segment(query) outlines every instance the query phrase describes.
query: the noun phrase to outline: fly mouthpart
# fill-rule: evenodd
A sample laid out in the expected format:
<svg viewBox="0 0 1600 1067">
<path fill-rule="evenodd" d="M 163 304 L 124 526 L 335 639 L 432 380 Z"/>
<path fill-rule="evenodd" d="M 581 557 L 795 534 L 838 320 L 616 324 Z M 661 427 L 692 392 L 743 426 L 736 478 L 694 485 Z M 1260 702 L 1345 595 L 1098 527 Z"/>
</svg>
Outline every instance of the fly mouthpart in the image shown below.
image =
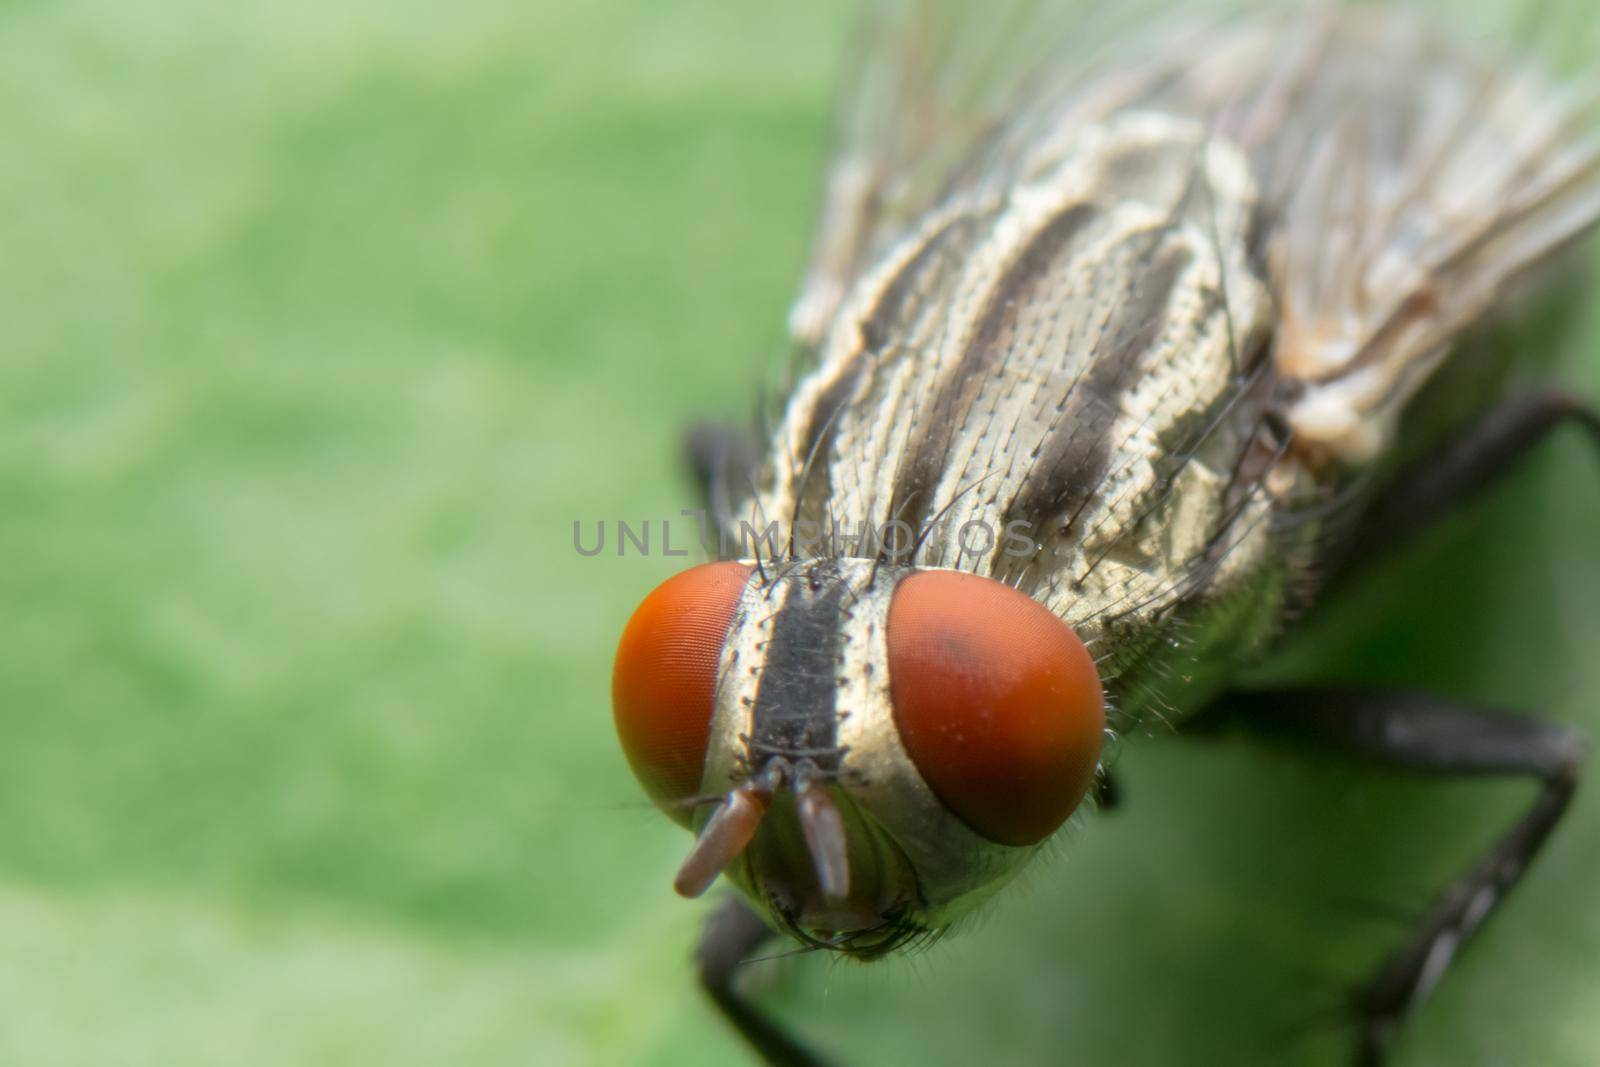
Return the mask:
<svg viewBox="0 0 1600 1067">
<path fill-rule="evenodd" d="M 686 898 L 700 897 L 719 876 L 750 845 L 778 789 L 788 784 L 794 790 L 796 812 L 822 896 L 829 901 L 844 901 L 849 897 L 850 883 L 846 832 L 841 814 L 827 790 L 821 773 L 809 759 L 793 765 L 780 756 L 769 760 L 758 774 L 729 792 L 704 827 L 674 880 L 675 891 Z"/>
<path fill-rule="evenodd" d="M 797 773 L 796 808 L 805 841 L 817 876 L 819 889 L 825 899 L 836 902 L 847 900 L 850 890 L 850 875 L 847 852 L 847 840 L 842 816 L 809 760 Z"/>
<path fill-rule="evenodd" d="M 870 917 L 863 913 L 835 916 L 847 920 L 837 926 L 828 923 L 825 916 L 800 915 L 779 906 L 773 910 L 781 927 L 810 950 L 827 950 L 865 961 L 877 959 L 910 944 L 928 941 L 938 936 L 936 931 L 909 918 L 902 904 Z"/>
<path fill-rule="evenodd" d="M 683 897 L 694 898 L 703 894 L 728 865 L 741 854 L 755 835 L 781 780 L 781 771 L 770 765 L 766 770 L 728 793 L 701 832 L 674 880 L 674 890 Z"/>
</svg>

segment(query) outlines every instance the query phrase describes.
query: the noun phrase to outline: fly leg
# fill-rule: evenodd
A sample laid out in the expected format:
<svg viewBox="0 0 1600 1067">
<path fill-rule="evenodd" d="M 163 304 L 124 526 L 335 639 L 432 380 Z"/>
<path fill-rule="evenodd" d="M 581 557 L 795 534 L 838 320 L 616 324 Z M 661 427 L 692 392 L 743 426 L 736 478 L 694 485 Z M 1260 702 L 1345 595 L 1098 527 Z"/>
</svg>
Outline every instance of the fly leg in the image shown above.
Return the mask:
<svg viewBox="0 0 1600 1067">
<path fill-rule="evenodd" d="M 1535 717 L 1462 705 L 1426 695 L 1378 690 L 1308 688 L 1227 694 L 1199 720 L 1209 727 L 1232 721 L 1258 734 L 1309 743 L 1322 753 L 1332 750 L 1410 771 L 1455 776 L 1527 776 L 1540 782 L 1539 794 L 1525 813 L 1474 863 L 1443 888 L 1405 941 L 1357 991 L 1353 1006 L 1361 1018 L 1357 1063 L 1376 1064 L 1406 1016 L 1430 994 L 1460 948 L 1481 926 L 1523 874 L 1567 808 L 1576 787 L 1588 744 L 1581 731 Z"/>
<path fill-rule="evenodd" d="M 817 1057 L 756 1008 L 736 986 L 737 969 L 762 945 L 776 936 L 757 914 L 736 898 L 728 898 L 708 919 L 695 952 L 695 961 L 700 983 L 722 1014 L 770 1067 L 826 1067 L 826 1062 Z"/>
<path fill-rule="evenodd" d="M 1553 430 L 1568 423 L 1581 426 L 1600 447 L 1600 410 L 1567 392 L 1552 388 L 1507 400 L 1494 407 L 1414 469 L 1403 474 L 1378 497 L 1364 515 L 1348 549 L 1347 559 L 1356 561 L 1373 558 L 1409 539 L 1497 480 Z"/>
<path fill-rule="evenodd" d="M 1096 809 L 1103 812 L 1116 809 L 1122 803 L 1121 791 L 1115 777 L 1109 771 L 1102 771 L 1096 778 L 1091 788 L 1095 799 Z"/>
<path fill-rule="evenodd" d="M 684 441 L 684 454 L 710 524 L 707 534 L 728 529 L 733 521 L 733 501 L 753 488 L 760 459 L 760 451 L 756 440 L 748 430 L 723 424 L 699 423 L 689 428 Z"/>
</svg>

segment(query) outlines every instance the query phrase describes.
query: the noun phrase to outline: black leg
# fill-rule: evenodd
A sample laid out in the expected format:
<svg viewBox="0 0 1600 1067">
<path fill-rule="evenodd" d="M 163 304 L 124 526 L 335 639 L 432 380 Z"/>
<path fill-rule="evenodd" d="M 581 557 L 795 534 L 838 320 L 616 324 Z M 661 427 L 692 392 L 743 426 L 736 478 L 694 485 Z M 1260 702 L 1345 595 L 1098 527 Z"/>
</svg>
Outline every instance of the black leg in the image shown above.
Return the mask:
<svg viewBox="0 0 1600 1067">
<path fill-rule="evenodd" d="M 721 424 L 700 423 L 691 427 L 685 436 L 684 450 L 691 474 L 699 491 L 713 531 L 725 529 L 733 518 L 733 501 L 753 489 L 761 455 L 757 442 L 750 430 Z"/>
<path fill-rule="evenodd" d="M 762 945 L 776 936 L 755 912 L 737 898 L 728 898 L 708 919 L 695 954 L 696 964 L 701 984 L 723 1015 L 770 1067 L 826 1067 L 826 1062 L 811 1052 L 758 1010 L 736 987 L 737 969 Z"/>
<path fill-rule="evenodd" d="M 1418 772 L 1465 776 L 1518 775 L 1538 779 L 1542 788 L 1530 809 L 1476 862 L 1460 874 L 1433 901 L 1407 939 L 1357 992 L 1354 1005 L 1362 1023 L 1356 1062 L 1375 1065 L 1406 1016 L 1429 995 L 1462 945 L 1475 933 L 1519 879 L 1562 816 L 1575 789 L 1587 748 L 1585 736 L 1575 729 L 1530 716 L 1459 705 L 1421 694 L 1345 689 L 1296 689 L 1228 694 L 1201 716 L 1201 727 L 1234 722 L 1258 733 L 1308 743 L 1318 751 L 1343 753 Z"/>
<path fill-rule="evenodd" d="M 1111 811 L 1118 807 L 1122 801 L 1121 791 L 1117 780 L 1110 771 L 1102 771 L 1092 786 L 1097 810 L 1102 811 Z"/>
<path fill-rule="evenodd" d="M 1564 391 L 1549 389 L 1501 402 L 1430 456 L 1399 477 L 1380 494 L 1360 520 L 1346 557 L 1357 565 L 1405 542 L 1508 472 L 1512 466 L 1556 428 L 1568 424 L 1579 425 L 1600 447 L 1600 410 Z"/>
</svg>

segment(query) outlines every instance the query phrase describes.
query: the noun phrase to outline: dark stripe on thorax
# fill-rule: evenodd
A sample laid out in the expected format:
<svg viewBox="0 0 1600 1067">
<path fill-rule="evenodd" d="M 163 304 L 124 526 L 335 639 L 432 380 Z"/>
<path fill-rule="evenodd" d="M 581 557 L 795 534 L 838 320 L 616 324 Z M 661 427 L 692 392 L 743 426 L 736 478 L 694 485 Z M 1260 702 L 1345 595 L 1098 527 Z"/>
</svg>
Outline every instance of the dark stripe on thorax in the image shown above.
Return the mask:
<svg viewBox="0 0 1600 1067">
<path fill-rule="evenodd" d="M 810 756 L 824 772 L 838 770 L 837 707 L 841 612 L 847 591 L 836 563 L 822 561 L 803 565 L 783 580 L 782 600 L 764 656 L 752 714 L 750 756 L 755 766 L 768 755 L 779 754 L 795 758 Z"/>
<path fill-rule="evenodd" d="M 915 532 L 930 516 L 933 495 L 941 479 L 953 439 L 993 367 L 1003 361 L 1007 353 L 1007 335 L 1015 321 L 1019 300 L 1051 269 L 1065 247 L 1089 224 L 1099 211 L 1090 203 L 1077 203 L 1061 212 L 1040 228 L 993 287 L 980 314 L 972 338 L 936 394 L 930 409 L 921 416 L 921 437 L 908 449 L 903 468 L 897 473 L 889 516 L 906 521 Z"/>
<path fill-rule="evenodd" d="M 829 458 L 840 419 L 846 416 L 844 409 L 854 394 L 858 384 L 863 364 L 859 355 L 819 395 L 810 413 L 798 460 L 800 466 L 799 479 L 793 490 L 796 517 L 809 514 L 809 502 L 815 500 L 817 509 L 833 495 L 829 474 Z"/>
<path fill-rule="evenodd" d="M 1121 396 L 1139 383 L 1136 370 L 1166 328 L 1174 287 L 1194 256 L 1186 243 L 1161 243 L 1170 230 L 1162 229 L 1152 232 L 1155 249 L 1114 312 L 1082 379 L 1074 384 L 1055 427 L 1043 443 L 1027 478 L 1007 509 L 1005 522 L 1027 522 L 1038 540 L 1048 525 L 1074 516 L 1100 486 L 1115 458 L 1112 434 L 1120 409 Z"/>
<path fill-rule="evenodd" d="M 928 271 L 952 241 L 965 235 L 974 225 L 973 216 L 956 216 L 929 235 L 922 246 L 907 259 L 879 291 L 876 302 L 863 312 L 859 325 L 860 346 L 816 398 L 808 412 L 798 460 L 803 466 L 804 481 L 795 487 L 796 514 L 806 514 L 808 499 L 825 500 L 832 494 L 827 472 L 832 443 L 841 422 L 849 413 L 843 410 L 856 397 L 863 376 L 870 376 L 875 371 L 875 361 L 897 331 L 903 332 L 906 310 L 924 282 Z"/>
</svg>

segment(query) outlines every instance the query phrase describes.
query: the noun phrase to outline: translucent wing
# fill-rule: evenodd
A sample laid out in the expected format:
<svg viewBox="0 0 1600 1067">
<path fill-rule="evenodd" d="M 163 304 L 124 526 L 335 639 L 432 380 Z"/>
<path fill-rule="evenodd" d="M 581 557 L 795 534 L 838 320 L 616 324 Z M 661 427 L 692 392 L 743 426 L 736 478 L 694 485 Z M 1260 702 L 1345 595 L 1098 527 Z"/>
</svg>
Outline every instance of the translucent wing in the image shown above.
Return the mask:
<svg viewBox="0 0 1600 1067">
<path fill-rule="evenodd" d="M 1008 127 L 1013 129 L 1032 83 L 1067 72 L 1084 76 L 1108 43 L 1130 36 L 1133 25 L 1162 7 L 1151 3 L 1103 4 L 1001 0 L 980 4 L 951 0 L 909 0 L 874 5 L 865 19 L 838 115 L 834 156 L 826 176 L 820 229 L 809 268 L 789 320 L 795 340 L 813 349 L 820 344 L 851 283 L 923 214 L 1001 156 Z"/>
<path fill-rule="evenodd" d="M 1352 9 L 1242 22 L 1217 33 L 1145 105 L 1206 117 L 1215 135 L 1241 146 L 1252 159 L 1265 210 L 1259 242 L 1279 321 L 1272 356 L 1289 398 L 1285 416 L 1300 441 L 1350 463 L 1372 458 L 1388 440 L 1401 409 L 1447 354 L 1450 342 L 1500 303 L 1523 273 L 1590 227 L 1600 213 L 1600 156 L 1591 112 L 1563 90 L 1503 56 L 1477 51 L 1420 14 L 1378 9 Z"/>
</svg>

